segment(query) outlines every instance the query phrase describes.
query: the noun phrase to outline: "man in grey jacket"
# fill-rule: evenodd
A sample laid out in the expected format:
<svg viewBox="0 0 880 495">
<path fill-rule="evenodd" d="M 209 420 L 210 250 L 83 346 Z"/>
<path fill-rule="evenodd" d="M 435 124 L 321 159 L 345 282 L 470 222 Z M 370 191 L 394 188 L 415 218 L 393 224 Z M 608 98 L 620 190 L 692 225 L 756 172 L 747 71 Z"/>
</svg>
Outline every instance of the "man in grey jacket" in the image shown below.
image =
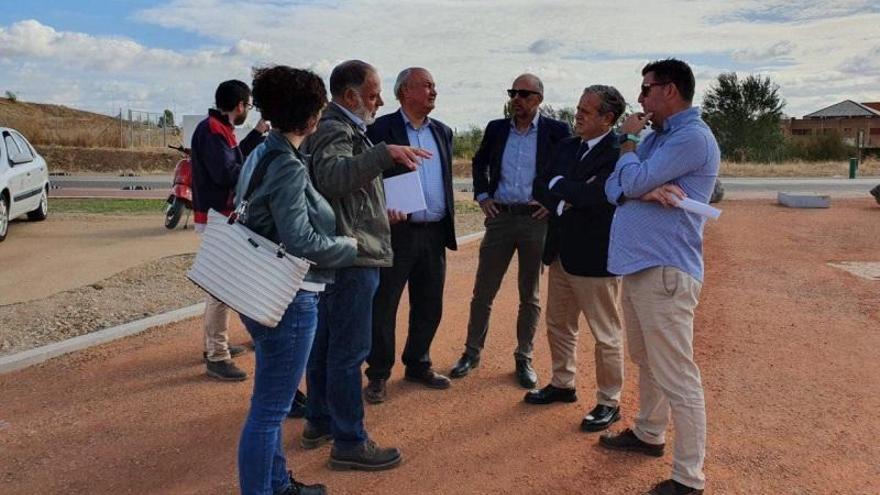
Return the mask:
<svg viewBox="0 0 880 495">
<path fill-rule="evenodd" d="M 379 268 L 391 266 L 393 258 L 390 240 L 390 223 L 405 220 L 406 215 L 386 210 L 382 173 L 398 163 L 414 171 L 420 158 L 430 158 L 430 153 L 412 147 L 380 144 L 374 147 L 366 135 L 366 127 L 374 121 L 377 109 L 382 105 L 380 78 L 374 67 L 360 60 L 350 60 L 336 66 L 330 76 L 331 103 L 326 108 L 317 131 L 302 144 L 305 152 L 312 155 L 312 177 L 317 188 L 330 202 L 335 212 L 338 235 L 354 237 L 358 244 L 358 254 L 353 266 L 338 270 L 335 281 L 322 295 L 319 305 L 318 326 L 307 370 L 308 397 L 307 414 L 301 444 L 305 448 L 315 448 L 332 439 L 334 443 L 330 456 L 329 467 L 337 469 L 379 470 L 392 468 L 400 463 L 401 455 L 397 448 L 380 448 L 368 436 L 363 425 L 364 411 L 361 393 L 361 366 L 369 354 L 371 342 L 372 301 L 379 282 Z"/>
</svg>

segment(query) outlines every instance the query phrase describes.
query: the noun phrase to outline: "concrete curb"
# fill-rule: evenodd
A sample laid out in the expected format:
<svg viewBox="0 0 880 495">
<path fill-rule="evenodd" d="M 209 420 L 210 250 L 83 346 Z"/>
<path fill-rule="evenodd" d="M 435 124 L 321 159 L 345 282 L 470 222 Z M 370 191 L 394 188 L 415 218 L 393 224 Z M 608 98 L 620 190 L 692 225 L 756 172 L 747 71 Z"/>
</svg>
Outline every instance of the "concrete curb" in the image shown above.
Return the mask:
<svg viewBox="0 0 880 495">
<path fill-rule="evenodd" d="M 0 374 L 11 372 L 72 352 L 84 349 L 124 337 L 137 334 L 156 326 L 172 323 L 199 315 L 204 312 L 204 303 L 199 303 L 194 305 L 113 327 L 75 337 L 70 339 L 21 352 L 8 356 L 0 357 Z"/>
<path fill-rule="evenodd" d="M 204 303 L 199 303 L 194 305 L 113 327 L 75 337 L 70 339 L 21 352 L 0 358 L 0 374 L 4 374 L 44 362 L 55 357 L 101 344 L 124 337 L 141 333 L 153 327 L 176 322 L 197 316 L 204 312 Z M 476 233 L 458 237 L 457 242 L 459 246 L 465 245 L 476 241 L 482 238 L 485 232 L 481 231 Z"/>
</svg>

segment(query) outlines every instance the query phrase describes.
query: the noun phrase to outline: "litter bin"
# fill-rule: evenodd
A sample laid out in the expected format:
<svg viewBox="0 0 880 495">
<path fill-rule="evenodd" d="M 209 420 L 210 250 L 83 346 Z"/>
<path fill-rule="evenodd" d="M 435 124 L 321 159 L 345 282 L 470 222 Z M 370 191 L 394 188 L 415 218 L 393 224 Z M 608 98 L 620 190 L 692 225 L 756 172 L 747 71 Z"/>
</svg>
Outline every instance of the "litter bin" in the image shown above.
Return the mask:
<svg viewBox="0 0 880 495">
<path fill-rule="evenodd" d="M 856 158 L 850 158 L 849 161 L 849 179 L 855 179 L 857 174 L 858 164 L 858 159 Z"/>
</svg>

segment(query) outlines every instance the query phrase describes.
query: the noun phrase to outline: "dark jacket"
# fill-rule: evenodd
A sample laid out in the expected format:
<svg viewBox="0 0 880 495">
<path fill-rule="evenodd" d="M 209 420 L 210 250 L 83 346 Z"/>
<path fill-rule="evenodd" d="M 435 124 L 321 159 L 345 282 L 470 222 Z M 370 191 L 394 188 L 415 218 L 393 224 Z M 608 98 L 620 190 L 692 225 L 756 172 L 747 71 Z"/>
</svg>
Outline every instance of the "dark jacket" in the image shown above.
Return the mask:
<svg viewBox="0 0 880 495">
<path fill-rule="evenodd" d="M 194 221 L 198 223 L 207 223 L 207 209 L 212 209 L 227 215 L 233 210 L 233 194 L 244 159 L 258 145 L 263 141 L 263 136 L 254 129 L 239 145 L 234 134 L 234 127 L 224 115 L 217 110 L 211 109 L 207 118 L 200 122 L 194 130 L 191 142 L 192 186 Z"/>
<path fill-rule="evenodd" d="M 616 134 L 611 132 L 591 149 L 582 162 L 577 155 L 580 144 L 580 137 L 572 137 L 564 140 L 557 147 L 544 172 L 535 182 L 535 198 L 550 211 L 551 215 L 544 247 L 543 262 L 549 265 L 558 258 L 567 273 L 578 276 L 601 277 L 613 276 L 607 269 L 609 238 L 615 207 L 607 202 L 604 190 L 606 180 L 613 171 L 619 156 L 619 147 Z M 572 204 L 572 208 L 557 216 L 557 207 L 561 199 Z M 563 176 L 550 191 L 547 184 L 556 176 Z"/>
<path fill-rule="evenodd" d="M 254 169 L 264 155 L 272 150 L 278 149 L 285 152 L 272 160 L 262 182 L 251 195 L 243 221 L 245 225 L 255 232 L 277 243 L 283 243 L 286 251 L 292 255 L 305 258 L 315 263 L 306 274 L 305 280 L 318 283 L 333 283 L 333 268 L 350 266 L 358 251 L 353 239 L 335 235 L 336 227 L 335 217 L 331 207 L 312 185 L 306 163 L 308 158 L 295 149 L 283 135 L 273 130 L 264 143 L 251 154 L 243 167 L 236 197 L 240 200 L 246 191 Z"/>
<path fill-rule="evenodd" d="M 392 266 L 393 258 L 390 237 L 390 230 L 385 203 L 384 189 L 381 174 L 392 167 L 394 163 L 385 144 L 373 145 L 364 132 L 332 102 L 324 112 L 316 132 L 307 138 L 301 147 L 303 151 L 312 155 L 311 167 L 312 179 L 317 189 L 331 204 L 336 215 L 337 234 L 356 238 L 358 243 L 358 254 L 353 266 L 382 267 Z"/>
<path fill-rule="evenodd" d="M 481 193 L 487 193 L 491 198 L 497 189 L 501 173 L 501 164 L 506 144 L 511 128 L 511 119 L 499 119 L 489 122 L 484 132 L 480 146 L 474 156 L 472 163 L 472 171 L 474 194 L 475 200 Z M 536 177 L 540 176 L 545 168 L 553 147 L 561 140 L 571 135 L 571 130 L 569 124 L 540 115 L 538 125 L 536 168 Z"/>
<path fill-rule="evenodd" d="M 431 118 L 430 123 L 430 129 L 439 149 L 440 159 L 443 170 L 443 178 L 446 203 L 446 216 L 443 220 L 447 248 L 453 250 L 457 249 L 454 222 L 455 207 L 452 185 L 452 130 L 440 121 Z M 389 144 L 410 146 L 404 120 L 400 109 L 396 112 L 380 117 L 368 128 L 367 135 L 375 143 L 383 142 Z M 383 177 L 386 178 L 409 172 L 410 170 L 399 164 L 383 172 Z M 392 227 L 392 236 L 395 231 Z"/>
</svg>

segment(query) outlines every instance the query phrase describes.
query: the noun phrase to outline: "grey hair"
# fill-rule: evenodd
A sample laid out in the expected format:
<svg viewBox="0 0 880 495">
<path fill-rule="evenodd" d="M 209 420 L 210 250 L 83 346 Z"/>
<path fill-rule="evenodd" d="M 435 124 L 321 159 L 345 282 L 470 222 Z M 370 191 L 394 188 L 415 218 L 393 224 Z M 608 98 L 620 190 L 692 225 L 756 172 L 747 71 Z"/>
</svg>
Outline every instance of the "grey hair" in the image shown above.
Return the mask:
<svg viewBox="0 0 880 495">
<path fill-rule="evenodd" d="M 405 87 L 408 80 L 413 71 L 418 68 L 413 67 L 409 67 L 401 71 L 398 75 L 393 88 L 393 93 L 398 100 L 400 100 L 401 94 L 402 89 Z"/>
<path fill-rule="evenodd" d="M 618 90 L 612 86 L 602 85 L 592 85 L 584 89 L 584 94 L 594 94 L 598 96 L 601 101 L 599 109 L 600 116 L 609 113 L 613 113 L 615 122 L 624 113 L 626 106 L 626 102 L 624 98 Z"/>
<path fill-rule="evenodd" d="M 544 92 L 544 88 L 543 83 L 539 77 L 533 74 L 529 73 L 524 73 L 515 78 L 514 82 L 522 78 L 526 78 L 531 80 L 537 87 L 539 92 L 543 96 Z"/>
<path fill-rule="evenodd" d="M 357 90 L 363 85 L 368 75 L 376 70 L 373 66 L 365 62 L 358 60 L 348 60 L 337 65 L 333 70 L 330 76 L 330 92 L 333 97 L 342 97 L 346 90 L 350 88 Z"/>
</svg>

